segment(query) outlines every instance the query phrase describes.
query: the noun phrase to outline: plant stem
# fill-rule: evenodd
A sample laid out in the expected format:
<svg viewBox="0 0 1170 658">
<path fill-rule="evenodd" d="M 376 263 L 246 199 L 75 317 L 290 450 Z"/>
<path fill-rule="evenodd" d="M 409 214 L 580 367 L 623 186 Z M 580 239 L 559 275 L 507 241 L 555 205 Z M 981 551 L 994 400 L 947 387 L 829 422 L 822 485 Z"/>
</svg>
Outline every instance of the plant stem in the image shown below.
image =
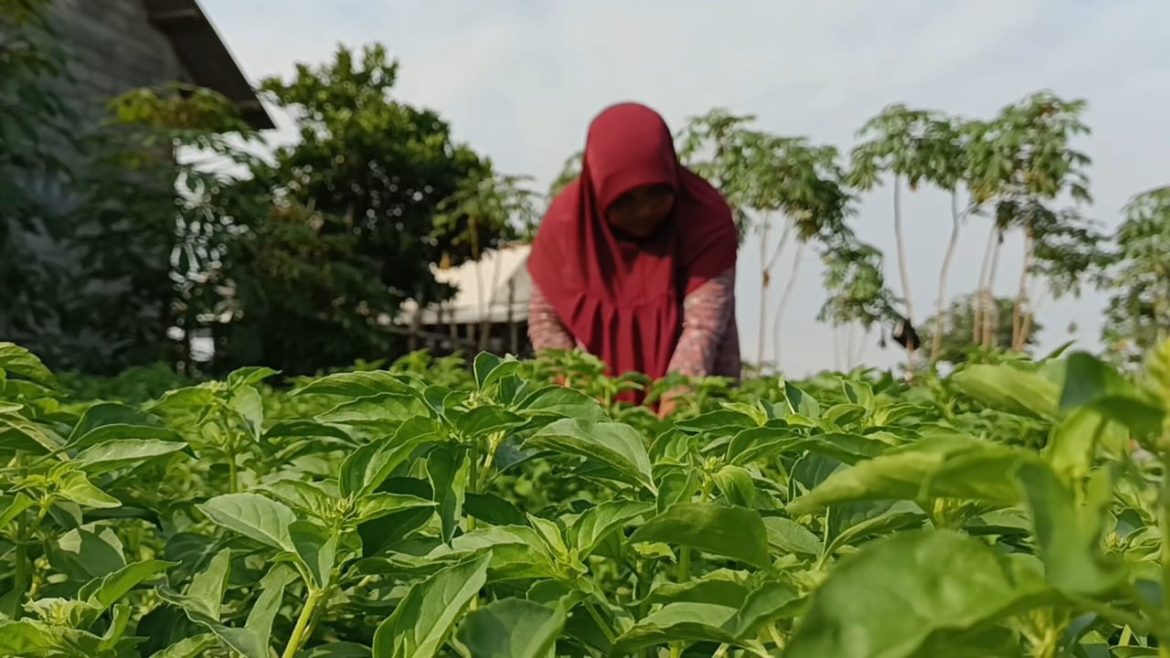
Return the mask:
<svg viewBox="0 0 1170 658">
<path fill-rule="evenodd" d="M 587 600 L 583 604 L 589 614 L 602 631 L 608 642 L 612 643 L 617 637 L 596 608 L 592 601 Z"/>
<path fill-rule="evenodd" d="M 308 637 L 307 631 L 311 620 L 322 597 L 323 593 L 322 589 L 311 588 L 307 599 L 296 622 L 289 641 L 282 654 L 282 658 L 293 658 L 298 652 Z"/>
<path fill-rule="evenodd" d="M 690 580 L 690 547 L 683 546 L 679 551 L 679 582 L 683 583 Z M 670 645 L 670 658 L 680 658 L 682 655 L 682 643 L 676 643 Z M 707 499 L 706 494 L 702 498 Z"/>
<path fill-rule="evenodd" d="M 943 330 L 946 308 L 946 289 L 950 270 L 959 241 L 962 217 L 958 209 L 958 189 L 952 191 L 951 197 L 952 213 L 952 229 L 949 241 L 940 272 L 938 294 L 936 302 L 936 316 L 932 333 L 932 342 L 929 362 L 933 365 L 938 359 L 941 351 Z"/>
<path fill-rule="evenodd" d="M 239 489 L 238 474 L 238 467 L 236 463 L 236 456 L 233 450 L 228 456 L 229 476 L 229 493 L 238 493 Z"/>
<path fill-rule="evenodd" d="M 1159 658 L 1170 658 L 1170 632 L 1165 621 L 1170 620 L 1170 437 L 1164 435 L 1161 442 L 1162 474 L 1159 517 L 1161 536 L 1162 600 L 1164 611 L 1162 620 L 1155 625 L 1162 630 L 1157 634 L 1159 641 Z"/>
<path fill-rule="evenodd" d="M 23 615 L 23 608 L 22 603 L 28 587 L 31 573 L 31 567 L 28 557 L 28 544 L 30 540 L 27 523 L 26 512 L 21 512 L 18 516 L 17 539 L 14 570 L 13 593 L 15 597 L 9 615 L 15 620 L 19 620 Z"/>
</svg>

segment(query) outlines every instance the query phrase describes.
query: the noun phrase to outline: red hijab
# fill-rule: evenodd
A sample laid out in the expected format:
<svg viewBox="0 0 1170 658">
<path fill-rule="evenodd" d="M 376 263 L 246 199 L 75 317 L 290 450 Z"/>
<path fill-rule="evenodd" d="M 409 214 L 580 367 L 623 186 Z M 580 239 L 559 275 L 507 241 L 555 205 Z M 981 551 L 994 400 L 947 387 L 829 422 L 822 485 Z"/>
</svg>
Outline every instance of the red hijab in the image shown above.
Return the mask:
<svg viewBox="0 0 1170 658">
<path fill-rule="evenodd" d="M 665 376 L 682 329 L 682 300 L 685 295 L 736 264 L 738 235 L 729 206 L 713 187 L 679 163 L 669 129 L 660 115 L 641 104 L 625 103 L 605 109 L 590 125 L 581 175 L 554 199 L 538 231 L 527 266 L 534 282 L 574 337 L 591 353 L 604 360 L 613 376 L 635 371 L 657 379 Z M 638 187 L 663 184 L 673 187 L 676 200 L 671 214 L 649 238 L 636 241 L 615 235 L 604 215 L 605 209 L 623 194 Z"/>
</svg>

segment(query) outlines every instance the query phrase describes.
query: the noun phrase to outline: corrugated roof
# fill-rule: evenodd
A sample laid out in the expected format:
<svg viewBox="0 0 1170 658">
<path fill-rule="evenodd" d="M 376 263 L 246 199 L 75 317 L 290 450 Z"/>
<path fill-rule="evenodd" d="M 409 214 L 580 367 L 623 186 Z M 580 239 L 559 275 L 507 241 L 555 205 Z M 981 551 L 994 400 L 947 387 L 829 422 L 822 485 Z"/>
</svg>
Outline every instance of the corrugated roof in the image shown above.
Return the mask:
<svg viewBox="0 0 1170 658">
<path fill-rule="evenodd" d="M 454 298 L 441 305 L 432 305 L 422 310 L 422 325 L 455 323 L 462 324 L 485 322 L 499 323 L 526 319 L 531 287 L 531 281 L 526 266 L 530 250 L 529 245 L 517 245 L 489 252 L 476 262 L 469 262 L 457 267 L 443 270 L 436 267 L 432 269 L 438 281 L 451 285 L 458 290 Z M 409 302 L 403 306 L 398 322 L 411 324 L 418 307 Z"/>
<path fill-rule="evenodd" d="M 196 0 L 144 0 L 152 24 L 167 37 L 196 84 L 219 92 L 232 101 L 239 109 L 244 119 L 256 130 L 275 128 L 274 123 L 226 45 Z"/>
</svg>

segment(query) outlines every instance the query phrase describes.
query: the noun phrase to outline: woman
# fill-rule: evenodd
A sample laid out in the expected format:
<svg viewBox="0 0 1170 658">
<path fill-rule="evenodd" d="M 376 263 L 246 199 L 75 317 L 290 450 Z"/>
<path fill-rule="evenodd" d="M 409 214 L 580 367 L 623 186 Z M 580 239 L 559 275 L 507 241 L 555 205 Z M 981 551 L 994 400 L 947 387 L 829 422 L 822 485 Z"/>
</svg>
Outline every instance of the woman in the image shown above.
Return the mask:
<svg viewBox="0 0 1170 658">
<path fill-rule="evenodd" d="M 741 369 L 734 292 L 738 237 L 731 211 L 721 195 L 711 186 L 679 163 L 668 126 L 656 112 L 637 103 L 615 105 L 601 113 L 590 125 L 581 175 L 554 199 L 536 237 L 528 264 L 533 283 L 529 320 L 529 335 L 536 351 L 580 347 L 605 361 L 611 374 L 641 372 L 657 380 L 671 372 L 693 377 L 720 376 L 739 379 Z M 663 416 L 674 408 L 668 398 L 659 409 Z M 641 403 L 642 395 L 632 395 L 628 400 Z"/>
</svg>

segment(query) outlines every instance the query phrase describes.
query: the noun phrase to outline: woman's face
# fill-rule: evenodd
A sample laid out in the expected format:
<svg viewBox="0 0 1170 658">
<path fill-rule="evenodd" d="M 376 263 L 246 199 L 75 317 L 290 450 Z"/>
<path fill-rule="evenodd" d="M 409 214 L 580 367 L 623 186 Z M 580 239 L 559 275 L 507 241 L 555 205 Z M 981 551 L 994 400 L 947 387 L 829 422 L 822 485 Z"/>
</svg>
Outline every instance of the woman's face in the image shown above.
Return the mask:
<svg viewBox="0 0 1170 658">
<path fill-rule="evenodd" d="M 669 185 L 655 185 L 636 188 L 618 197 L 605 211 L 606 219 L 612 227 L 635 238 L 645 238 L 651 235 L 672 211 L 675 200 L 674 190 Z"/>
</svg>

